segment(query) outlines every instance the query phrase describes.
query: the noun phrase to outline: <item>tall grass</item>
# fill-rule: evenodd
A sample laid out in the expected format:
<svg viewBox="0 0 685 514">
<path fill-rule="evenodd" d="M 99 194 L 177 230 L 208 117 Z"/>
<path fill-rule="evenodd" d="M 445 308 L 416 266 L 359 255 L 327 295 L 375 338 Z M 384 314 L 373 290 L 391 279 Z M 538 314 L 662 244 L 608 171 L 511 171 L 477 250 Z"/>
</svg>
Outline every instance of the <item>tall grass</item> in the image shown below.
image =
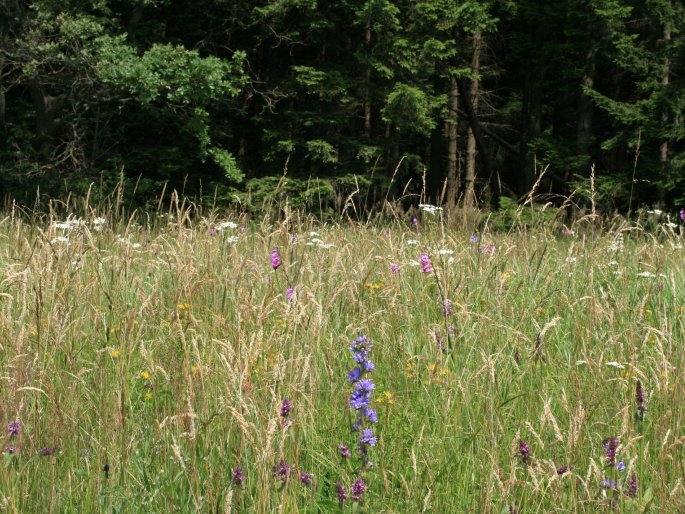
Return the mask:
<svg viewBox="0 0 685 514">
<path fill-rule="evenodd" d="M 474 244 L 468 232 L 454 232 L 426 213 L 417 230 L 408 223 L 323 225 L 295 216 L 282 223 L 231 218 L 239 226 L 210 233 L 223 219 L 191 217 L 186 206 L 179 207 L 139 223 L 107 213 L 104 225 L 94 225 L 95 212 L 65 230 L 66 211 L 29 222 L 14 213 L 0 221 L 0 422 L 20 421 L 20 435 L 0 434 L 3 452 L 0 474 L 0 510 L 8 512 L 327 512 L 360 508 L 373 512 L 596 512 L 604 510 L 679 512 L 685 511 L 684 326 L 685 272 L 680 232 L 663 226 L 651 235 L 628 225 L 600 235 L 589 222 L 564 235 L 543 230 L 506 234 L 482 233 Z M 349 398 L 350 341 L 361 334 L 374 340 L 378 447 L 372 448 L 373 469 L 364 475 L 369 489 L 359 505 L 338 505 L 335 483 L 350 484 L 356 475 L 356 459 L 340 460 L 337 444 L 354 445 Z M 273 476 L 281 458 L 297 470 L 315 474 L 312 486 L 302 485 L 294 473 L 285 484 Z M 604 441 L 618 437 L 617 459 L 626 469 L 608 466 Z M 635 393 L 638 378 L 646 390 L 646 413 L 639 417 Z M 283 422 L 278 411 L 285 396 L 293 401 L 292 425 Z M 288 275 L 271 268 L 269 254 L 278 246 Z M 426 275 L 414 264 L 427 251 L 436 271 Z M 246 477 L 242 485 L 232 484 L 232 469 L 241 465 Z M 634 499 L 625 494 L 634 471 L 639 488 Z M 519 440 L 531 449 L 526 463 L 520 454 Z M 452 314 L 443 316 L 444 299 L 453 301 Z M 296 289 L 292 301 L 284 296 L 288 284 Z M 401 266 L 396 275 L 388 267 L 393 261 Z"/>
</svg>

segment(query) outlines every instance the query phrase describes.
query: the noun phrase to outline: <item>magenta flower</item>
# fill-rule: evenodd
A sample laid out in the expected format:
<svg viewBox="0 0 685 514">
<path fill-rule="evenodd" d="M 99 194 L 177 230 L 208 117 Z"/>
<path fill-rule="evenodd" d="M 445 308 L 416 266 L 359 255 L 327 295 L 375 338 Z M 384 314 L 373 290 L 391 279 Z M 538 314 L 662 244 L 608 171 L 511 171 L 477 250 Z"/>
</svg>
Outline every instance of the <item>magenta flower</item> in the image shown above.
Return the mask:
<svg viewBox="0 0 685 514">
<path fill-rule="evenodd" d="M 443 312 L 444 316 L 449 316 L 452 314 L 453 310 L 453 304 L 451 300 L 447 299 L 445 299 L 443 303 Z"/>
<path fill-rule="evenodd" d="M 423 254 L 420 259 L 420 262 L 422 266 L 422 269 L 423 273 L 430 273 L 434 271 L 431 260 L 428 254 Z"/>
<path fill-rule="evenodd" d="M 521 439 L 519 441 L 519 453 L 523 462 L 526 464 L 528 463 L 530 456 L 530 450 L 528 445 Z"/>
<path fill-rule="evenodd" d="M 390 265 L 390 269 L 393 274 L 398 274 L 400 269 L 399 265 L 396 263 L 391 263 Z"/>
<path fill-rule="evenodd" d="M 211 236 L 215 236 L 216 234 L 216 228 L 212 226 L 209 231 Z"/>
<path fill-rule="evenodd" d="M 680 220 L 685 222 L 685 208 L 681 208 L 679 214 Z"/>
<path fill-rule="evenodd" d="M 11 437 L 18 436 L 20 432 L 20 422 L 16 420 L 14 421 L 10 421 L 8 424 L 8 431 L 9 437 Z"/>
<path fill-rule="evenodd" d="M 293 406 L 292 401 L 288 398 L 284 398 L 281 405 L 280 414 L 281 417 L 286 418 L 292 410 Z"/>
<path fill-rule="evenodd" d="M 308 486 L 312 484 L 313 478 L 313 474 L 305 471 L 301 471 L 299 476 L 300 480 L 303 485 Z"/>
<path fill-rule="evenodd" d="M 366 485 L 362 477 L 358 477 L 353 484 L 351 488 L 351 498 L 355 501 L 359 501 L 365 492 L 366 490 Z"/>
<path fill-rule="evenodd" d="M 342 483 L 336 483 L 336 488 L 338 500 L 340 504 L 341 504 L 345 503 L 348 497 L 347 491 L 346 490 Z"/>
<path fill-rule="evenodd" d="M 286 290 L 285 294 L 287 299 L 290 300 L 294 297 L 295 293 L 295 289 L 291 287 L 288 287 Z"/>
<path fill-rule="evenodd" d="M 242 485 L 245 479 L 245 475 L 243 470 L 241 466 L 237 466 L 232 472 L 232 483 L 233 485 L 238 486 Z"/>
<path fill-rule="evenodd" d="M 413 217 L 412 220 L 412 226 L 417 227 L 419 223 L 417 218 L 415 217 Z"/>
<path fill-rule="evenodd" d="M 274 248 L 271 253 L 271 264 L 274 270 L 278 269 L 281 265 L 282 264 L 280 254 L 278 249 Z"/>
<path fill-rule="evenodd" d="M 351 456 L 351 452 L 347 446 L 343 444 L 339 444 L 338 447 L 339 453 L 342 458 L 345 459 L 349 458 Z"/>
</svg>

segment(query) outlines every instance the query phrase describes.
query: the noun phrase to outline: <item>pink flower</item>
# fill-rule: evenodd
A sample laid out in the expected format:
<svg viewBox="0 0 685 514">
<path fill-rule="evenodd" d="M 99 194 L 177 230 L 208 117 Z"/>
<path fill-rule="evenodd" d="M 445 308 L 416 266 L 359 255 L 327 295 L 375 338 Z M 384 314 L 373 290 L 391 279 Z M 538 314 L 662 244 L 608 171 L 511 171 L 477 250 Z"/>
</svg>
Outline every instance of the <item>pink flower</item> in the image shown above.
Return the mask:
<svg viewBox="0 0 685 514">
<path fill-rule="evenodd" d="M 271 263 L 274 270 L 278 269 L 281 265 L 282 264 L 279 251 L 277 248 L 274 248 L 271 253 Z"/>
<path fill-rule="evenodd" d="M 395 263 L 391 263 L 390 265 L 390 269 L 393 274 L 395 274 L 399 273 L 399 269 L 400 269 L 399 265 Z"/>
<path fill-rule="evenodd" d="M 431 260 L 428 254 L 423 254 L 420 259 L 420 262 L 422 266 L 422 271 L 425 273 L 430 273 L 434 271 Z"/>
</svg>

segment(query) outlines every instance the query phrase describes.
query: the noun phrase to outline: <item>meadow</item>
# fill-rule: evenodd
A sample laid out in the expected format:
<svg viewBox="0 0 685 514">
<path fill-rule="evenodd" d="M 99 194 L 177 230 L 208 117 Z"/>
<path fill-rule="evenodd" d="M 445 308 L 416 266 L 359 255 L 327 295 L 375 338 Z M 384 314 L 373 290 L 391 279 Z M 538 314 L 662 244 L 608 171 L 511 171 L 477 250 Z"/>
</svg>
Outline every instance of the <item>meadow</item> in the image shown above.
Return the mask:
<svg viewBox="0 0 685 514">
<path fill-rule="evenodd" d="M 384 512 L 388 513 L 685 512 L 685 345 L 685 279 L 683 227 L 653 213 L 649 232 L 642 223 L 600 224 L 593 218 L 528 230 L 490 231 L 485 217 L 478 230 L 444 225 L 440 212 L 426 207 L 417 217 L 364 223 L 321 223 L 296 213 L 274 221 L 215 214 L 200 216 L 179 205 L 160 215 L 125 218 L 94 212 L 28 218 L 10 210 L 0 222 L 0 511 L 14 513 L 109 512 Z"/>
</svg>

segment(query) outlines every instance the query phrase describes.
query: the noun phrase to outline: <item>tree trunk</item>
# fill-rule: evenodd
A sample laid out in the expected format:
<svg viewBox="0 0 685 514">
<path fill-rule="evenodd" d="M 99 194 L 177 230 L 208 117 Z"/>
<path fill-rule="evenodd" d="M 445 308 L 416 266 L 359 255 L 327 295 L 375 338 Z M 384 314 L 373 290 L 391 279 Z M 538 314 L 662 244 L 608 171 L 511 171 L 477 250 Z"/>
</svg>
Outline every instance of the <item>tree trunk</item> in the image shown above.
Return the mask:
<svg viewBox="0 0 685 514">
<path fill-rule="evenodd" d="M 364 109 L 364 133 L 367 140 L 371 139 L 371 122 L 372 118 L 371 103 L 371 69 L 367 66 L 365 74 Z M 365 41 L 368 50 L 372 35 L 370 25 L 366 24 Z"/>
<path fill-rule="evenodd" d="M 457 144 L 458 132 L 458 97 L 459 99 L 457 79 L 452 77 L 450 81 L 448 108 L 448 114 L 446 122 L 446 130 L 448 146 L 447 152 L 447 163 L 448 161 L 446 194 L 447 198 L 446 206 L 449 212 L 453 212 L 456 206 L 460 188 L 458 168 L 458 148 Z"/>
<path fill-rule="evenodd" d="M 658 200 L 661 205 L 665 204 L 666 196 L 666 190 L 663 184 L 667 177 L 669 162 L 669 142 L 667 139 L 661 142 L 659 156 L 661 172 L 661 180 L 658 187 Z M 668 86 L 670 81 L 670 76 L 671 62 L 667 54 L 665 59 L 661 84 L 665 90 Z M 665 22 L 663 36 L 664 46 L 668 53 L 668 47 L 671 41 L 672 36 L 671 24 L 670 20 Z M 662 114 L 662 120 L 664 127 L 668 122 L 668 113 Z M 670 8 L 670 1 L 668 3 Z"/>
<path fill-rule="evenodd" d="M 465 180 L 464 207 L 470 207 L 475 206 L 476 202 L 475 192 L 477 145 L 473 130 L 469 125 L 467 144 L 467 158 Z M 473 42 L 473 51 L 471 67 L 472 77 L 470 88 L 471 105 L 474 113 L 478 113 L 480 61 L 482 37 L 479 29 L 474 33 Z"/>
<path fill-rule="evenodd" d="M 592 100 L 581 89 L 578 100 L 578 110 L 576 132 L 577 153 L 590 159 L 590 145 L 592 134 L 592 127 L 593 105 Z M 587 67 L 581 81 L 582 88 L 592 88 L 594 84 L 595 64 L 595 58 L 596 48 L 591 48 L 586 55 Z M 565 179 L 568 179 L 568 174 L 571 170 L 566 171 Z M 590 165 L 589 161 L 585 164 Z M 579 170 L 583 172 L 587 170 Z"/>
</svg>

